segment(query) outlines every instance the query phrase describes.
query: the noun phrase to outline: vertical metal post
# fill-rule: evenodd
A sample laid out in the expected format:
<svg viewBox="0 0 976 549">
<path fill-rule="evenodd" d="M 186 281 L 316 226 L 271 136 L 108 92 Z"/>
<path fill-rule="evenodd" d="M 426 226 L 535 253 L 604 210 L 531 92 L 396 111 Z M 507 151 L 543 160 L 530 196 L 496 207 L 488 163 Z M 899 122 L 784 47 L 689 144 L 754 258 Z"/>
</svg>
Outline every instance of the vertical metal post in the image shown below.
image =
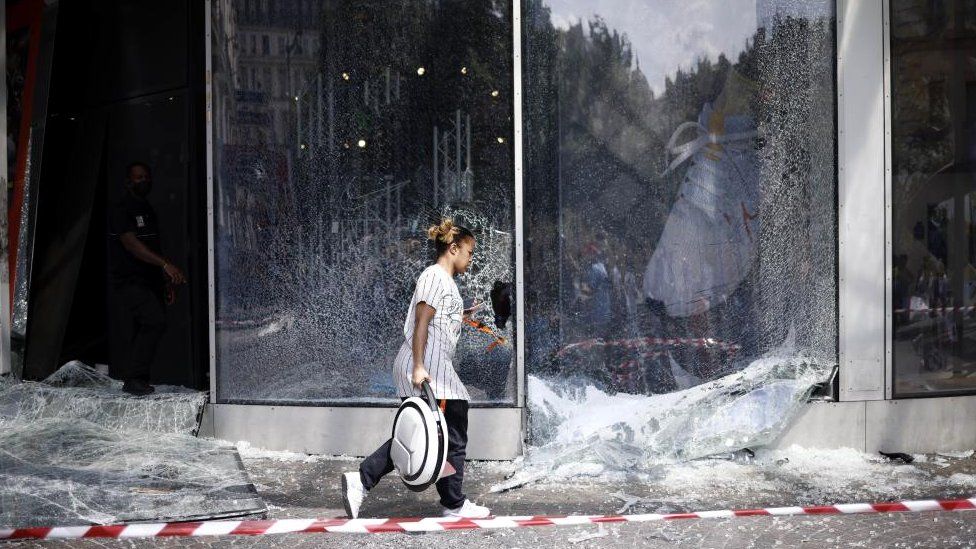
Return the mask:
<svg viewBox="0 0 976 549">
<path fill-rule="evenodd" d="M 322 257 L 323 249 L 323 237 L 322 216 L 321 213 L 316 217 L 316 260 L 317 265 L 315 269 L 316 275 L 316 287 L 318 292 L 321 293 L 323 284 L 323 261 Z"/>
<path fill-rule="evenodd" d="M 438 158 L 439 147 L 438 138 L 438 129 L 436 125 L 433 130 L 433 137 L 432 141 L 433 145 L 433 202 L 435 208 L 438 208 L 438 190 L 439 180 L 438 171 L 439 173 Z"/>
<path fill-rule="evenodd" d="M 216 340 L 215 279 L 214 212 L 214 186 L 213 93 L 212 38 L 212 0 L 206 0 L 205 11 L 205 61 L 206 73 L 205 77 L 206 85 L 206 152 L 207 190 L 206 199 L 207 221 L 207 257 L 208 319 L 210 404 L 216 404 L 217 371 Z"/>
<path fill-rule="evenodd" d="M 513 0 L 513 119 L 514 129 L 513 144 L 514 170 L 515 238 L 516 314 L 515 318 L 516 352 L 517 405 L 523 409 L 522 418 L 522 441 L 526 436 L 525 391 L 525 289 L 524 266 L 524 239 L 523 152 L 522 72 L 521 0 Z"/>
<path fill-rule="evenodd" d="M 316 118 L 317 134 L 316 145 L 320 146 L 322 141 L 323 131 L 323 98 L 322 75 L 320 71 L 317 75 L 316 97 L 317 101 Z"/>
<path fill-rule="evenodd" d="M 885 196 L 885 132 L 883 0 L 837 0 L 837 66 L 838 236 L 838 348 L 840 395 L 842 401 L 884 400 L 885 396 L 886 328 L 887 286 L 886 249 L 891 236 L 885 234 L 887 209 L 879 198 Z"/>
<path fill-rule="evenodd" d="M 385 218 L 388 230 L 392 223 L 391 215 L 392 207 L 391 201 L 392 199 L 392 195 L 393 175 L 388 175 L 384 176 L 385 196 L 386 203 L 385 206 Z"/>
<path fill-rule="evenodd" d="M 884 168 L 885 238 L 885 353 L 884 357 L 885 385 L 884 395 L 887 400 L 893 398 L 893 359 L 892 354 L 893 334 L 892 269 L 893 255 L 892 190 L 892 164 L 891 107 L 892 103 L 891 92 L 890 61 L 890 0 L 883 0 L 882 10 L 883 26 L 883 52 L 884 72 L 883 77 L 884 109 Z"/>
<path fill-rule="evenodd" d="M 330 79 L 329 83 L 328 102 L 328 148 L 330 155 L 330 163 L 332 162 L 331 155 L 334 155 L 335 150 L 335 95 L 333 79 Z"/>
<path fill-rule="evenodd" d="M 9 232 L 5 230 L 0 236 L 0 293 L 0 375 L 11 372 L 10 337 L 11 316 L 10 309 L 9 245 Z M 7 147 L 3 147 L 0 153 L 0 185 L 5 191 L 9 176 L 8 171 Z M 7 193 L 3 191 L 0 195 L 0 226 L 5 228 L 9 227 L 8 222 Z M 5 9 L 0 14 L 0 36 L 6 44 Z M 3 85 L 0 89 L 0 104 L 7 105 L 7 88 Z M 6 75 L 6 55 L 0 61 L 0 69 Z M 6 116 L 0 122 L 4 135 L 7 135 Z"/>
<path fill-rule="evenodd" d="M 308 149 L 312 146 L 312 141 L 315 136 L 313 135 L 316 130 L 315 119 L 316 103 L 311 100 L 311 97 L 309 97 L 307 108 L 307 118 L 306 131 L 307 135 L 305 140 Z M 310 96 L 314 93 L 314 89 L 309 90 L 308 96 Z M 309 83 L 310 87 L 311 83 Z"/>
<path fill-rule="evenodd" d="M 461 110 L 457 108 L 455 118 L 455 130 L 454 134 L 455 140 L 455 180 L 449 183 L 453 189 L 452 198 L 456 200 L 460 184 L 460 179 L 462 174 L 461 165 L 461 146 L 462 142 L 461 127 Z"/>
</svg>

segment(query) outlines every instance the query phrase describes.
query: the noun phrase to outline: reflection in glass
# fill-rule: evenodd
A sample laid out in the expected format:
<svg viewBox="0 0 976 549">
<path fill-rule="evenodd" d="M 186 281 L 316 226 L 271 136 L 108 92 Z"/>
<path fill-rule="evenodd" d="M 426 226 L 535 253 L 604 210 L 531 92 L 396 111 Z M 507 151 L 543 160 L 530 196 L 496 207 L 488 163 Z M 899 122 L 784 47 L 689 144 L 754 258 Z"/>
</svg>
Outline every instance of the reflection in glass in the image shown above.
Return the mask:
<svg viewBox="0 0 976 549">
<path fill-rule="evenodd" d="M 395 402 L 390 368 L 402 340 L 402 326 L 417 275 L 433 260 L 424 229 L 442 214 L 474 229 L 479 242 L 471 271 L 458 281 L 463 297 L 487 302 L 494 281 L 512 281 L 513 259 L 512 58 L 510 1 L 301 1 L 261 2 L 241 0 L 213 3 L 213 107 L 218 355 L 217 396 L 221 402 L 316 401 Z M 491 336 L 471 329 L 463 335 L 455 363 L 474 400 L 509 403 L 515 399 L 511 344 L 491 346 Z M 498 333 L 511 341 L 511 325 Z M 490 310 L 480 319 L 491 324 Z"/>
<path fill-rule="evenodd" d="M 525 31 L 527 262 L 526 295 L 527 369 L 538 375 L 593 384 L 604 390 L 650 394 L 690 387 L 742 368 L 769 350 L 788 343 L 796 353 L 836 361 L 834 3 L 751 0 L 714 3 L 556 0 L 525 0 Z"/>
<path fill-rule="evenodd" d="M 976 74 L 972 62 L 976 49 L 971 43 L 976 35 L 976 6 L 971 2 L 928 2 L 891 0 L 892 222 L 893 391 L 895 396 L 912 396 L 976 391 L 976 324 L 973 319 L 973 306 L 976 302 L 976 213 L 974 175 L 976 152 Z"/>
</svg>

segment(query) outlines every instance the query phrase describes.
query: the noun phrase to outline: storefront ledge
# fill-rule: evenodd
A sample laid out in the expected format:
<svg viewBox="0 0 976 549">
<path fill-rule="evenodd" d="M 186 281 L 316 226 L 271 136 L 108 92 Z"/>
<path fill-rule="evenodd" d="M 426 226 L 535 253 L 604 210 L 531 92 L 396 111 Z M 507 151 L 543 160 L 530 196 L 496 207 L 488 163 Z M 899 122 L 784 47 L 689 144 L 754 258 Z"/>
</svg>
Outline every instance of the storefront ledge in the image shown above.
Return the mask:
<svg viewBox="0 0 976 549">
<path fill-rule="evenodd" d="M 785 448 L 795 444 L 804 447 L 829 449 L 847 447 L 870 453 L 881 451 L 913 453 L 951 452 L 976 449 L 976 423 L 972 420 L 976 415 L 976 395 L 938 398 L 841 402 L 837 403 L 813 402 L 807 404 L 793 423 L 772 445 L 776 448 Z"/>
<path fill-rule="evenodd" d="M 976 396 L 921 399 L 842 402 L 812 402 L 805 405 L 797 418 L 771 446 L 775 448 L 787 448 L 793 445 L 821 449 L 850 448 L 870 453 L 879 451 L 917 453 L 948 452 L 976 449 L 976 423 L 970 419 L 976 416 Z M 233 405 L 216 404 L 206 406 L 199 435 L 233 441 L 245 441 L 258 448 L 318 454 L 361 456 L 371 452 L 387 437 L 395 410 L 391 408 L 333 408 Z M 521 409 L 514 408 L 476 409 L 470 410 L 469 459 L 502 460 L 514 459 L 523 451 L 520 431 Z M 355 432 L 348 431 L 351 425 L 357 426 Z"/>
<path fill-rule="evenodd" d="M 215 404 L 207 406 L 199 434 L 234 442 L 246 441 L 256 448 L 314 454 L 366 456 L 389 438 L 396 408 L 314 407 Z M 469 412 L 469 436 L 467 455 L 469 459 L 484 460 L 510 460 L 520 455 L 522 448 L 521 426 L 522 408 L 472 408 Z"/>
</svg>

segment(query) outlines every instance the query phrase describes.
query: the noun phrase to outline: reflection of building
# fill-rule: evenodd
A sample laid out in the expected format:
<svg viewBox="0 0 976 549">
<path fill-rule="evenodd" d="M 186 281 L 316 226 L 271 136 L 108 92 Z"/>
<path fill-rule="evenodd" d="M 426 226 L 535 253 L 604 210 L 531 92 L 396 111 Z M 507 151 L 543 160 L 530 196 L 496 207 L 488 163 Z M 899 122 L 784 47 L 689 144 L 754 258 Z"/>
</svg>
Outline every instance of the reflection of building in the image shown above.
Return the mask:
<svg viewBox="0 0 976 549">
<path fill-rule="evenodd" d="M 893 297 L 901 314 L 895 315 L 894 332 L 895 391 L 899 394 L 968 390 L 973 382 L 966 380 L 976 369 L 976 362 L 967 357 L 966 349 L 976 346 L 976 326 L 964 311 L 976 303 L 976 197 L 972 181 L 976 160 L 976 71 L 971 61 L 976 51 L 976 6 L 957 2 L 927 2 L 917 0 L 892 2 L 891 74 L 893 91 L 892 118 L 893 264 L 895 283 Z M 934 320 L 912 309 L 947 309 Z"/>
<path fill-rule="evenodd" d="M 455 205 L 472 202 L 475 180 L 471 164 L 471 120 L 469 115 L 462 117 L 461 111 L 457 110 L 453 123 L 445 130 L 435 126 L 433 148 L 433 202 L 436 208 L 441 205 Z"/>
<path fill-rule="evenodd" d="M 213 126 L 216 133 L 214 137 L 215 141 L 222 143 L 230 143 L 230 137 L 228 133 L 232 128 L 229 118 L 233 105 L 228 103 L 235 97 L 234 92 L 237 88 L 236 81 L 239 73 L 237 49 L 235 45 L 237 41 L 235 20 L 237 19 L 234 0 L 217 0 L 212 2 L 213 20 L 211 31 L 213 36 L 211 60 L 217 74 L 221 75 L 212 82 L 213 100 L 213 110 L 222 117 Z"/>
<path fill-rule="evenodd" d="M 318 59 L 319 37 L 302 31 L 303 26 L 315 27 L 322 13 L 319 4 L 314 2 L 291 4 L 253 0 L 244 2 L 220 2 L 215 4 L 214 11 L 226 10 L 227 15 L 216 19 L 224 24 L 214 32 L 223 36 L 225 47 L 215 52 L 214 63 L 219 65 L 215 94 L 220 103 L 214 106 L 215 115 L 221 118 L 215 139 L 225 160 L 219 165 L 224 172 L 219 175 L 232 179 L 234 184 L 224 185 L 218 208 L 218 222 L 227 229 L 223 235 L 251 250 L 259 248 L 258 230 L 273 223 L 293 207 L 294 172 L 292 148 L 297 141 L 297 95 L 304 92 L 314 77 Z"/>
<path fill-rule="evenodd" d="M 295 96 L 302 94 L 315 81 L 320 47 L 319 38 L 313 30 L 318 28 L 322 13 L 321 3 L 307 1 L 290 3 L 249 0 L 238 6 L 235 48 L 239 61 L 235 84 L 236 90 L 248 100 L 239 105 L 236 114 L 240 123 L 234 125 L 242 134 L 235 136 L 235 142 L 256 144 L 293 144 L 292 132 L 295 122 Z"/>
</svg>

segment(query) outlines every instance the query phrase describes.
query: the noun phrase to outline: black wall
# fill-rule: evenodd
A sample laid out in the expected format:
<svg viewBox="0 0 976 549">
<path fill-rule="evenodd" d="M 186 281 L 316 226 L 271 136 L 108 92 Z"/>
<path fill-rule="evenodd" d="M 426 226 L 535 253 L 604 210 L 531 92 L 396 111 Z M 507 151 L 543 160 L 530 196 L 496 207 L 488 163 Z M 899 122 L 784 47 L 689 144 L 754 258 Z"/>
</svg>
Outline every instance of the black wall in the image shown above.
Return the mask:
<svg viewBox="0 0 976 549">
<path fill-rule="evenodd" d="M 42 378 L 70 359 L 110 363 L 114 377 L 124 375 L 116 366 L 128 351 L 131 324 L 113 319 L 123 316 L 107 278 L 107 209 L 121 196 L 125 165 L 138 159 L 152 165 L 155 185 L 150 200 L 158 213 L 164 255 L 187 272 L 191 284 L 180 289 L 175 305 L 167 308 L 168 329 L 153 365 L 153 382 L 207 387 L 208 359 L 206 280 L 205 62 L 204 3 L 192 0 L 72 0 L 60 2 L 56 31 L 47 126 L 37 198 L 37 218 L 25 354 L 25 378 Z"/>
</svg>

